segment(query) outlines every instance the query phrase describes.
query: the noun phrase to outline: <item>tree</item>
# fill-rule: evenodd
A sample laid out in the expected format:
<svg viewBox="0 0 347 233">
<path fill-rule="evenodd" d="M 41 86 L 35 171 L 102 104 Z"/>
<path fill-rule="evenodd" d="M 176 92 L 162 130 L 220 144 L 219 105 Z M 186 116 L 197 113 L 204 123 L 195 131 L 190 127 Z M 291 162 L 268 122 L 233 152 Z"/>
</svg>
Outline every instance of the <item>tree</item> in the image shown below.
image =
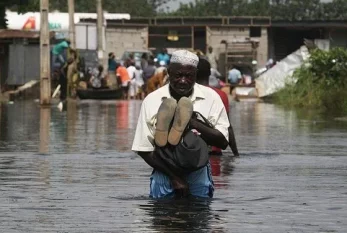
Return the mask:
<svg viewBox="0 0 347 233">
<path fill-rule="evenodd" d="M 113 13 L 128 13 L 132 16 L 143 16 L 143 17 L 156 15 L 158 9 L 170 0 L 103 0 L 103 6 L 104 10 Z M 16 11 L 23 12 L 34 11 L 38 12 L 40 9 L 40 0 L 0 0 L 0 28 L 6 28 L 5 15 L 6 9 L 10 9 Z M 95 0 L 75 0 L 75 12 L 96 12 L 96 4 Z M 50 11 L 57 10 L 63 12 L 67 12 L 67 0 L 50 0 Z"/>
<path fill-rule="evenodd" d="M 6 9 L 14 6 L 18 6 L 17 7 L 20 12 L 23 11 L 24 7 L 29 4 L 29 0 L 14 0 L 16 1 L 10 0 L 1 0 L 0 3 L 0 28 L 6 28 L 6 18 L 5 20 L 6 13 Z"/>
<path fill-rule="evenodd" d="M 197 0 L 193 3 L 181 4 L 179 9 L 175 12 L 172 12 L 171 15 L 180 16 L 270 16 L 274 20 L 316 20 L 347 19 L 347 0 L 334 0 L 331 2 L 322 2 L 319 0 L 252 0 L 248 1 L 242 0 Z"/>
<path fill-rule="evenodd" d="M 347 0 L 332 0 L 334 1 L 324 4 L 323 12 L 325 20 L 326 19 L 339 19 L 337 20 L 347 19 Z"/>
<path fill-rule="evenodd" d="M 331 2 L 322 2 L 318 0 L 230 0 L 196 0 L 193 3 L 181 4 L 177 11 L 168 13 L 160 12 L 161 15 L 183 16 L 188 16 L 192 17 L 197 16 L 270 16 L 274 20 L 331 20 L 336 19 L 338 20 L 347 19 L 347 0 L 334 0 Z M 103 4 L 104 10 L 113 13 L 128 13 L 133 17 L 135 16 L 150 17 L 158 15 L 158 10 L 171 0 L 103 0 Z M 0 0 L 0 28 L 5 26 L 5 8 L 22 12 L 33 11 L 39 11 L 40 4 L 40 0 Z M 76 12 L 96 12 L 96 5 L 95 0 L 75 0 L 75 8 Z M 67 0 L 50 0 L 50 11 L 57 10 L 63 12 L 67 12 Z"/>
<path fill-rule="evenodd" d="M 167 3 L 168 0 L 107 0 L 103 0 L 103 6 L 104 10 L 113 13 L 128 13 L 134 16 L 144 16 L 147 14 L 155 14 L 156 10 L 162 5 Z M 75 0 L 75 8 L 76 12 L 96 12 L 96 4 L 95 0 Z M 50 11 L 57 10 L 63 12 L 67 12 L 67 0 L 50 0 Z M 30 4 L 26 4 L 22 11 L 39 11 L 40 4 L 40 0 L 30 0 Z M 14 10 L 18 9 L 16 4 L 12 4 L 7 7 L 10 7 Z M 6 1 L 10 2 L 10 0 L 6 0 Z"/>
</svg>

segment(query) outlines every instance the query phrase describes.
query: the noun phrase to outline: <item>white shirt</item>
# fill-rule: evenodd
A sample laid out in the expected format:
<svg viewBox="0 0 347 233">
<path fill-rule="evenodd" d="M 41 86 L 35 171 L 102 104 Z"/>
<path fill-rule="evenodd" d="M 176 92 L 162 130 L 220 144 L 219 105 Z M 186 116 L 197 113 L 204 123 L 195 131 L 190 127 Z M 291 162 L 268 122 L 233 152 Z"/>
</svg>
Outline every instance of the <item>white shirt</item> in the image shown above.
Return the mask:
<svg viewBox="0 0 347 233">
<path fill-rule="evenodd" d="M 213 68 L 210 69 L 211 75 L 209 76 L 213 76 L 217 78 L 221 76 L 221 75 L 217 69 Z"/>
<path fill-rule="evenodd" d="M 211 67 L 212 68 L 217 69 L 217 59 L 218 61 L 217 57 L 214 52 L 210 53 L 208 52 L 206 55 L 210 63 Z"/>
<path fill-rule="evenodd" d="M 169 84 L 167 84 L 151 93 L 143 100 L 133 143 L 132 148 L 133 151 L 148 152 L 154 151 L 154 138 L 156 118 L 157 113 L 163 98 L 171 98 L 169 90 Z M 220 96 L 212 89 L 195 83 L 193 94 L 189 97 L 192 101 L 194 110 L 200 113 L 214 125 L 215 129 L 219 130 L 228 141 L 228 128 L 230 125 L 228 117 Z"/>
<path fill-rule="evenodd" d="M 127 69 L 129 76 L 130 80 L 132 80 L 134 78 L 136 70 L 136 67 L 134 66 L 129 66 Z"/>
<path fill-rule="evenodd" d="M 136 69 L 135 72 L 135 81 L 138 86 L 142 86 L 144 83 L 143 77 L 142 76 L 142 72 L 144 71 Z"/>
</svg>

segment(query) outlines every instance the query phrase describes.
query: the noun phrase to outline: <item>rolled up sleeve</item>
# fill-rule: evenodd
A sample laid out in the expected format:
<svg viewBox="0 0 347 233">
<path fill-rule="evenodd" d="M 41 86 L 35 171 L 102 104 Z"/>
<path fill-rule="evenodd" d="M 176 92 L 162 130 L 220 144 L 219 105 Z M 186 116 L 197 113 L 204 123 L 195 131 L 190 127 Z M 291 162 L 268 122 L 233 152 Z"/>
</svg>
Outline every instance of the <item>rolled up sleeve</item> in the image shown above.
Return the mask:
<svg viewBox="0 0 347 233">
<path fill-rule="evenodd" d="M 148 113 L 146 107 L 146 103 L 147 102 L 143 101 L 140 112 L 134 138 L 132 146 L 132 150 L 136 152 L 149 152 L 154 151 L 154 141 L 153 132 L 150 128 L 150 120 L 152 120 L 148 118 Z"/>
</svg>

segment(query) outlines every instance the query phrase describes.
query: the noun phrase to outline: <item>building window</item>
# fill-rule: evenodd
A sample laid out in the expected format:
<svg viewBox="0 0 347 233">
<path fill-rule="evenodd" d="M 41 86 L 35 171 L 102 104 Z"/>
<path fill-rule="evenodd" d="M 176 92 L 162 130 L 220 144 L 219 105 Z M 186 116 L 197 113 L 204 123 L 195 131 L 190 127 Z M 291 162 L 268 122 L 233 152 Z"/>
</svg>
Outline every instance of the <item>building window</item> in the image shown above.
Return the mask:
<svg viewBox="0 0 347 233">
<path fill-rule="evenodd" d="M 251 27 L 250 30 L 250 37 L 261 37 L 261 27 Z"/>
</svg>

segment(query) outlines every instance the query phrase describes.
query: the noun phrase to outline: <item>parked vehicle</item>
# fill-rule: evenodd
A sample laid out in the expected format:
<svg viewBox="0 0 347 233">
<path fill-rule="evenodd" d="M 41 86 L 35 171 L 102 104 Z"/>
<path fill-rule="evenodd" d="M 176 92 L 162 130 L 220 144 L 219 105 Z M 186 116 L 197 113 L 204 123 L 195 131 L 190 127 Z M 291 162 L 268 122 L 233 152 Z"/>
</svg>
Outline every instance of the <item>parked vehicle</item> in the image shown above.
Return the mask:
<svg viewBox="0 0 347 233">
<path fill-rule="evenodd" d="M 140 66 L 141 64 L 141 59 L 144 53 L 146 53 L 148 58 L 152 55 L 152 52 L 148 50 L 136 49 L 132 50 L 126 50 L 123 54 L 120 60 L 121 61 L 117 61 L 122 65 L 124 65 L 124 63 L 130 56 L 130 54 L 134 54 L 133 55 L 135 61 L 135 65 L 137 66 Z"/>
</svg>

